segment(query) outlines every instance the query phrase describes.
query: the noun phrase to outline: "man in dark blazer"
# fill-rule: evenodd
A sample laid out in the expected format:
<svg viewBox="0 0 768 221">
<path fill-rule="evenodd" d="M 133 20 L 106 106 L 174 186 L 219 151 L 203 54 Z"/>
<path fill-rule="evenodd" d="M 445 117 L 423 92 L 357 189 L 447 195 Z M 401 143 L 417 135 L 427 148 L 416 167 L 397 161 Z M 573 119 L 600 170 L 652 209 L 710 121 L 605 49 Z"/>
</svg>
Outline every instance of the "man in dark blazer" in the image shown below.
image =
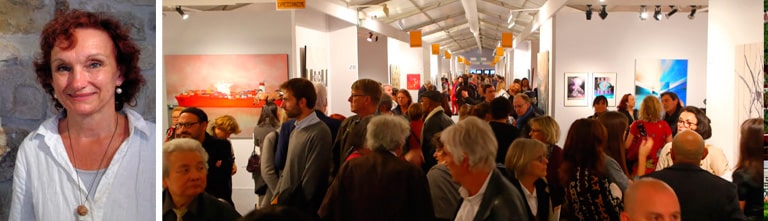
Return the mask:
<svg viewBox="0 0 768 221">
<path fill-rule="evenodd" d="M 471 116 L 448 128 L 441 132 L 440 141 L 445 144 L 444 148 L 438 151 L 436 155 L 441 159 L 441 163 L 445 164 L 451 174 L 453 180 L 461 185 L 459 192 L 463 199 L 455 216 L 456 220 L 494 221 L 527 220 L 528 216 L 524 209 L 525 200 L 510 182 L 495 167 L 496 141 L 490 126 L 485 122 L 474 116 Z"/>
<path fill-rule="evenodd" d="M 682 220 L 694 220 L 698 221 L 715 220 L 719 221 L 736 220 L 744 220 L 743 214 L 739 207 L 735 185 L 700 168 L 700 162 L 707 154 L 702 137 L 693 131 L 687 130 L 677 134 L 673 139 L 671 154 L 673 161 L 673 165 L 663 170 L 651 173 L 645 176 L 655 178 L 666 182 L 675 192 L 679 200 Z"/>
<path fill-rule="evenodd" d="M 430 171 L 428 170 L 438 162 L 432 157 L 435 151 L 435 147 L 431 142 L 433 135 L 454 124 L 453 122 L 444 111 L 442 107 L 442 99 L 444 99 L 440 92 L 434 91 L 428 91 L 420 96 L 421 103 L 425 113 L 427 113 L 424 121 L 424 125 L 421 132 L 421 147 L 424 158 L 424 163 L 422 167 L 423 172 Z"/>
<path fill-rule="evenodd" d="M 430 193 L 425 175 L 419 168 L 397 157 L 402 153 L 402 147 L 410 131 L 408 122 L 403 117 L 395 116 L 380 115 L 372 118 L 367 126 L 366 141 L 365 147 L 372 151 L 364 156 L 352 159 L 342 164 L 340 171 L 328 191 L 318 212 L 322 220 L 434 220 L 434 215 Z"/>
</svg>

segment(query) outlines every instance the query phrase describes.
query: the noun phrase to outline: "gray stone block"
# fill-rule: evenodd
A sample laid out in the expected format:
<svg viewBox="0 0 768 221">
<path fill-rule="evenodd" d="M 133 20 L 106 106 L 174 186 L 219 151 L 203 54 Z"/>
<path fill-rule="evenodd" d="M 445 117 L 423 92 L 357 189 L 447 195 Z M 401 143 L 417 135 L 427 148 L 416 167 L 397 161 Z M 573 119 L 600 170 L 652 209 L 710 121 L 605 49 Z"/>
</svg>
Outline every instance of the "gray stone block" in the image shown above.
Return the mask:
<svg viewBox="0 0 768 221">
<path fill-rule="evenodd" d="M 43 93 L 41 88 L 33 85 L 25 84 L 20 84 L 15 87 L 13 94 L 15 95 L 13 98 L 11 110 L 12 116 L 20 119 L 31 120 L 43 120 L 45 116 L 45 104 L 48 96 Z"/>
</svg>

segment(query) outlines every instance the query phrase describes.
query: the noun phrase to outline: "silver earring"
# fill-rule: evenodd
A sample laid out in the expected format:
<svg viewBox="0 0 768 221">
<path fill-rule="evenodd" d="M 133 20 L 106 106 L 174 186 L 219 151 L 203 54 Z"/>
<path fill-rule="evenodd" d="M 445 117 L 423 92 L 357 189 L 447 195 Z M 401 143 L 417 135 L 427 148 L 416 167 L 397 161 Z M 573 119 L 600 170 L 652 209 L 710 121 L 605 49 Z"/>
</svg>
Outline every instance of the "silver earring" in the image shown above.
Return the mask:
<svg viewBox="0 0 768 221">
<path fill-rule="evenodd" d="M 116 90 L 116 94 L 121 94 L 123 92 L 121 88 L 119 87 L 117 87 Z"/>
<path fill-rule="evenodd" d="M 53 96 L 54 99 L 58 99 L 57 95 L 54 93 Z"/>
</svg>

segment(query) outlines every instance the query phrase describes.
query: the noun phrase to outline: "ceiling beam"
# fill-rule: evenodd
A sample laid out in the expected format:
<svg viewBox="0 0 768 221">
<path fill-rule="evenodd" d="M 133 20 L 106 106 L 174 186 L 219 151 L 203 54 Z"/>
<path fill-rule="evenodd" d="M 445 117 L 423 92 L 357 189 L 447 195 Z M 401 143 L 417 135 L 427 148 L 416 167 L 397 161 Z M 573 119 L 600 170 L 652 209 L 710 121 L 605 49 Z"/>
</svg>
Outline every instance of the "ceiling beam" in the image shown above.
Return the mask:
<svg viewBox="0 0 768 221">
<path fill-rule="evenodd" d="M 448 32 L 448 33 L 456 31 L 462 29 L 466 29 L 468 30 L 469 23 L 468 22 L 464 22 L 466 23 L 463 23 L 447 29 L 443 28 L 442 30 L 438 29 L 434 30 L 429 32 L 423 33 L 423 36 L 427 36 L 440 32 Z"/>
<path fill-rule="evenodd" d="M 178 5 L 185 6 L 204 6 L 225 5 L 232 5 L 246 3 L 270 3 L 274 4 L 276 0 L 163 0 L 162 3 L 163 6 L 174 7 Z"/>
<path fill-rule="evenodd" d="M 392 15 L 382 21 L 385 23 L 389 23 L 388 24 L 396 21 L 402 19 L 422 13 L 422 11 L 426 11 L 438 8 L 444 6 L 448 5 L 457 1 L 459 0 L 444 0 L 442 1 L 436 1 L 428 3 L 421 7 L 415 5 L 416 9 L 406 12 L 395 15 Z"/>
<path fill-rule="evenodd" d="M 464 12 L 460 12 L 462 13 L 458 13 L 442 17 L 439 17 L 438 19 L 430 21 L 426 21 L 415 25 L 410 27 L 403 27 L 404 31 L 412 31 L 410 30 L 420 29 L 427 26 L 431 25 L 454 18 L 459 17 L 464 15 Z"/>
</svg>

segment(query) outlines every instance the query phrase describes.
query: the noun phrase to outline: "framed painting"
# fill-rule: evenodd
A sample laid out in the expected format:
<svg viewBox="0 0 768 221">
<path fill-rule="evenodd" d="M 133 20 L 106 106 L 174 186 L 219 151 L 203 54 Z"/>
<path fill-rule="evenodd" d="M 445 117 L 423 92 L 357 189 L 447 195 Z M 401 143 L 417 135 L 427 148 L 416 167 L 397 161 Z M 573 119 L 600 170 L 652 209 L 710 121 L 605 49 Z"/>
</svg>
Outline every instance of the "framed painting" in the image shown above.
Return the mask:
<svg viewBox="0 0 768 221">
<path fill-rule="evenodd" d="M 586 97 L 587 90 L 586 86 L 588 79 L 588 73 L 565 73 L 565 93 L 564 106 L 588 106 L 587 95 Z"/>
<path fill-rule="evenodd" d="M 277 99 L 276 103 L 280 104 L 278 88 L 280 84 L 288 80 L 288 54 L 245 54 L 243 55 L 168 55 L 164 56 L 165 70 L 165 92 L 167 96 L 167 103 L 171 106 L 194 107 L 200 108 L 206 112 L 210 122 L 222 115 L 231 115 L 236 119 L 242 132 L 231 137 L 236 138 L 251 138 L 253 129 L 257 124 L 261 110 L 267 99 Z"/>
<path fill-rule="evenodd" d="M 616 106 L 616 96 L 615 92 L 616 90 L 617 74 L 614 72 L 605 72 L 601 73 L 592 73 L 593 91 L 593 98 L 601 95 L 606 97 L 608 102 L 608 106 Z"/>
<path fill-rule="evenodd" d="M 390 66 L 390 86 L 391 84 L 393 88 L 397 88 L 399 89 L 401 88 L 400 81 L 400 70 L 398 65 L 392 64 Z"/>
<path fill-rule="evenodd" d="M 687 83 L 688 59 L 637 59 L 635 70 L 635 93 L 636 107 L 640 107 L 643 99 L 647 96 L 658 96 L 665 92 L 674 92 L 684 104 L 687 104 Z"/>
</svg>

